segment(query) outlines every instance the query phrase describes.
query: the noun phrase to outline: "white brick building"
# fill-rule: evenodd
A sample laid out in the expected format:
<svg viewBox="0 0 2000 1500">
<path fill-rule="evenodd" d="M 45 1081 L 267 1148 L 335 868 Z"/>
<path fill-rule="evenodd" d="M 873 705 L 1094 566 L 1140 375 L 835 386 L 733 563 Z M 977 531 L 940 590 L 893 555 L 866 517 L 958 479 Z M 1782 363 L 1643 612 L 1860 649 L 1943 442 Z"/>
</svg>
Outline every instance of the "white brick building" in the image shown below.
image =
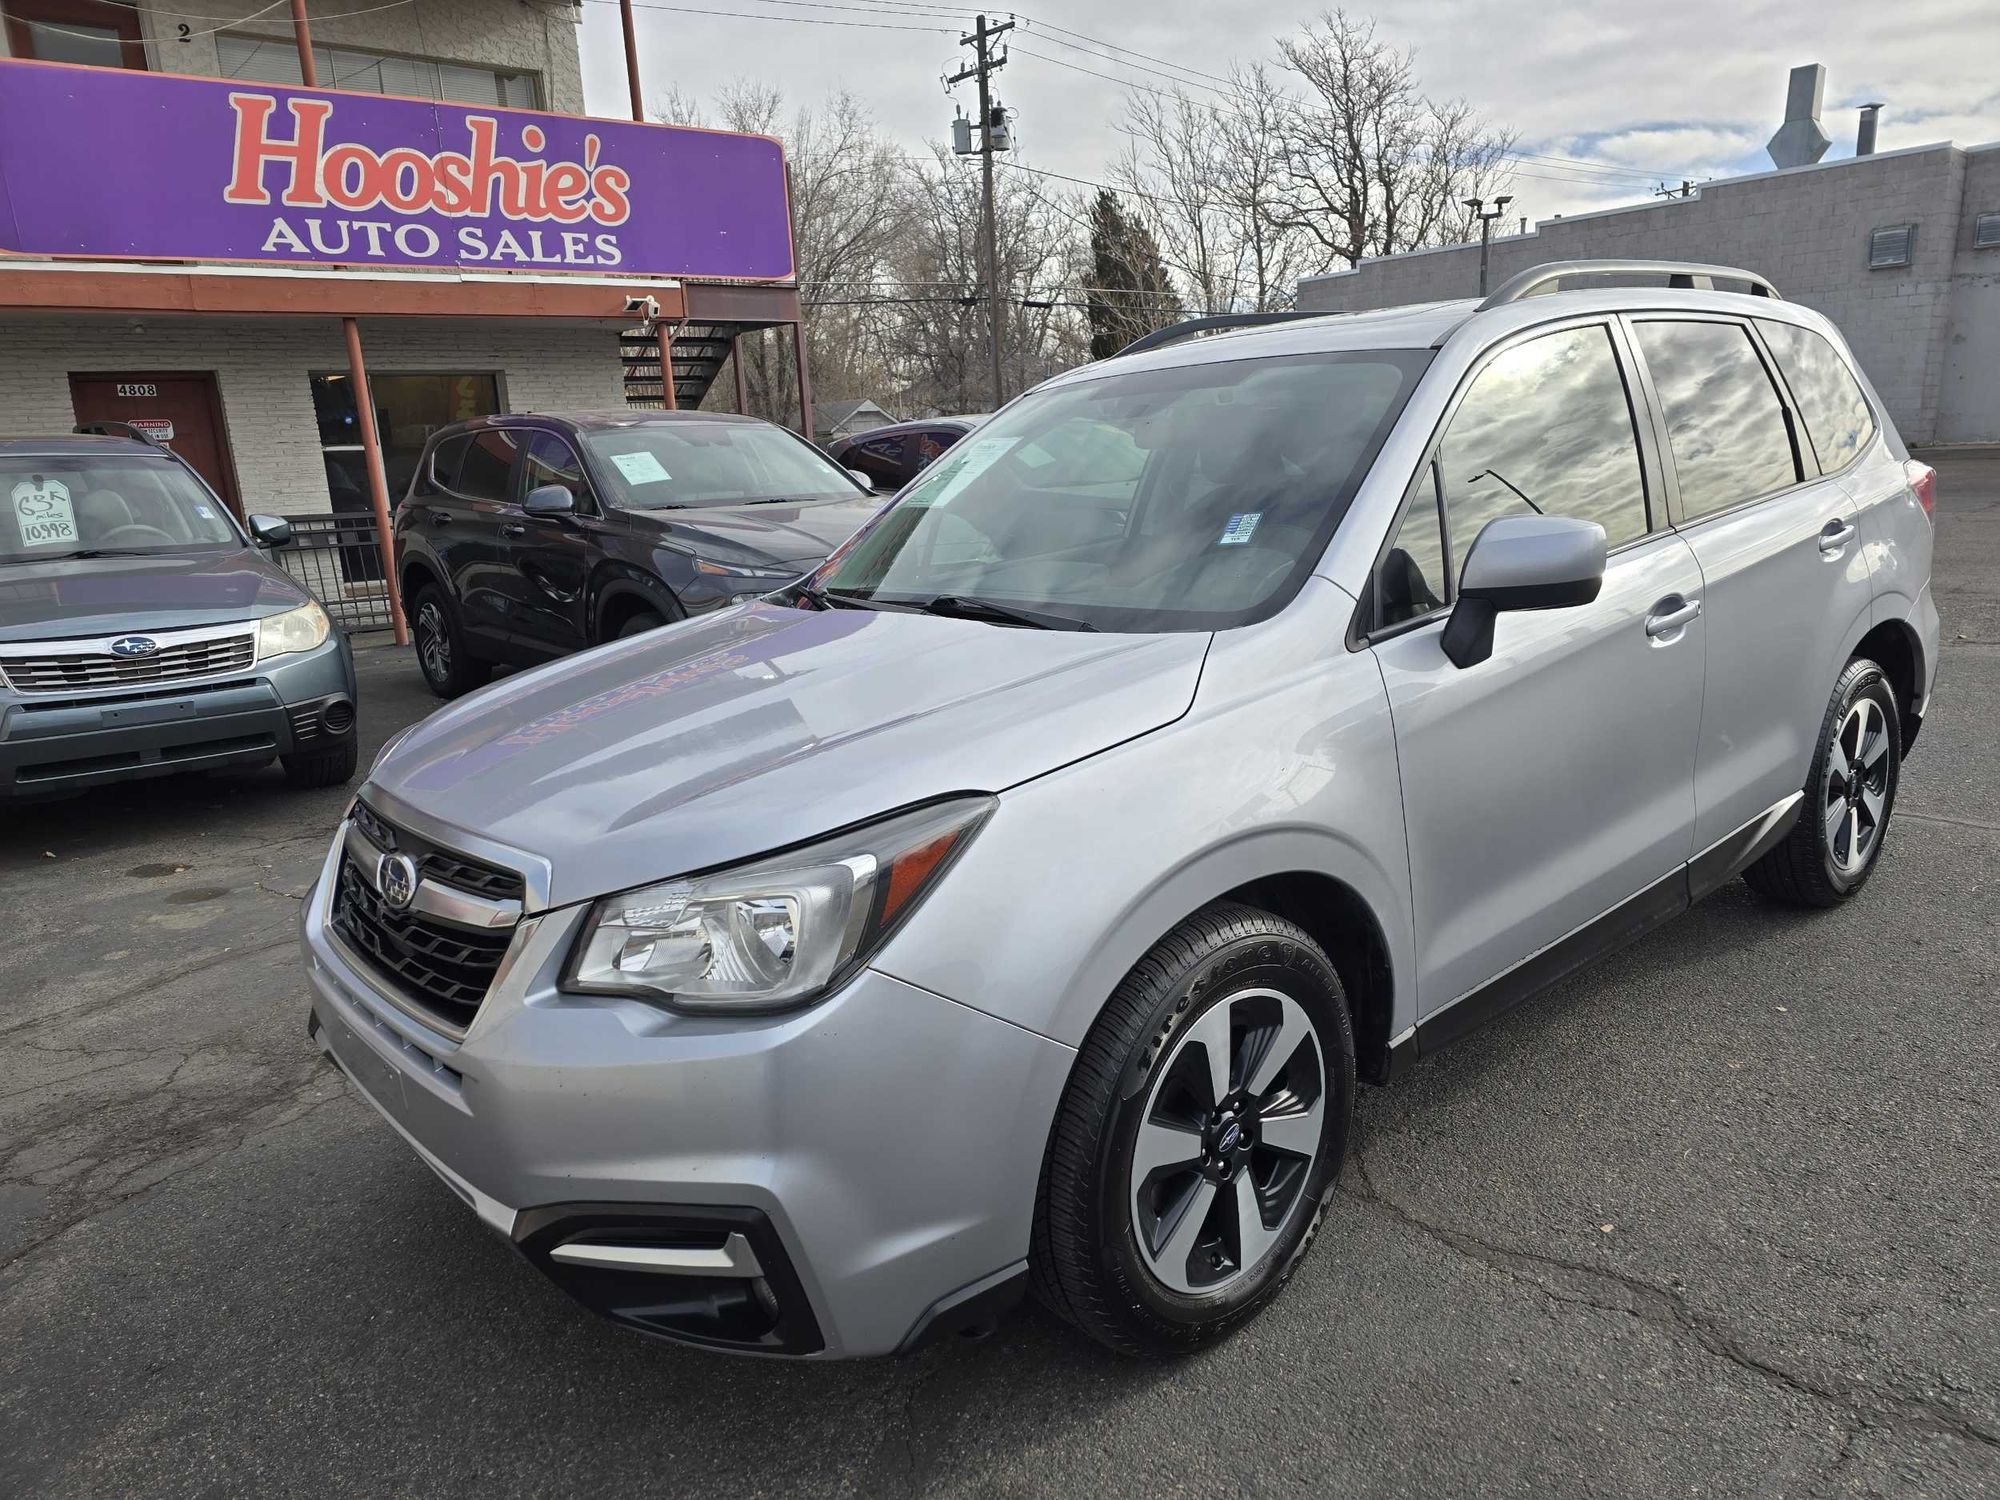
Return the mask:
<svg viewBox="0 0 2000 1500">
<path fill-rule="evenodd" d="M 1695 196 L 1540 222 L 1530 233 L 1493 239 L 1489 279 L 1492 288 L 1534 264 L 1577 259 L 1626 258 L 1690 260 L 1740 266 L 1770 277 L 1784 296 L 1826 313 L 1843 329 L 1908 442 L 2000 442 L 2000 143 L 1966 149 L 1945 143 L 1708 183 Z M 1357 269 L 1305 279 L 1297 291 L 1301 310 L 1346 311 L 1477 295 L 1479 248 L 1472 244 L 1364 261 Z M 1914 225 L 1907 263 L 1871 268 L 1871 236 Z"/>
</svg>

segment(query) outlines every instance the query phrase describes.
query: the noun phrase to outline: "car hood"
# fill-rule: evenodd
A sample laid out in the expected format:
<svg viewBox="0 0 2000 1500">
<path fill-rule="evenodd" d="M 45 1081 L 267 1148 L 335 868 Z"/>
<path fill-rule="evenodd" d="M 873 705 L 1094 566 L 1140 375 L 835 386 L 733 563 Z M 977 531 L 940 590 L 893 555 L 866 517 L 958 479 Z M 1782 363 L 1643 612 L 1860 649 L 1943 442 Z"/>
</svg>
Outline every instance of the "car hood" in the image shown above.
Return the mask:
<svg viewBox="0 0 2000 1500">
<path fill-rule="evenodd" d="M 821 561 L 887 504 L 887 497 L 856 495 L 852 498 L 792 502 L 780 501 L 686 507 L 679 510 L 625 511 L 635 522 L 658 532 L 665 541 L 701 555 L 726 560 L 763 560 L 811 565 Z"/>
<path fill-rule="evenodd" d="M 960 791 L 998 791 L 1173 721 L 1189 709 L 1209 639 L 1206 634 L 1126 635 L 1039 631 L 905 613 L 795 610 L 760 601 L 619 642 L 505 680 L 430 717 L 395 745 L 372 772 L 364 794 L 391 818 L 412 811 L 550 861 L 552 905 L 762 855 L 930 798 Z"/>
<path fill-rule="evenodd" d="M 296 608 L 310 600 L 306 590 L 251 548 L 233 548 L 225 551 L 153 556 L 123 556 L 0 565 L 0 641 L 100 636 L 130 631 L 165 630 L 255 619 Z"/>
</svg>

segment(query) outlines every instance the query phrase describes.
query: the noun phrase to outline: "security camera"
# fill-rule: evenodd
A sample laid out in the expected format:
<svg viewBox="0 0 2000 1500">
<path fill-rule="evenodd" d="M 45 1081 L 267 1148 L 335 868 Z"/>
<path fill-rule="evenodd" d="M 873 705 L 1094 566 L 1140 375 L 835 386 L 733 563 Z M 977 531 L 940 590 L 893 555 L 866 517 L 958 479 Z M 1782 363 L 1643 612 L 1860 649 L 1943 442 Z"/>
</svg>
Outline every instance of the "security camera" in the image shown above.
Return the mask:
<svg viewBox="0 0 2000 1500">
<path fill-rule="evenodd" d="M 639 316 L 649 320 L 657 319 L 660 311 L 660 304 L 655 296 L 646 295 L 625 298 L 624 311 L 629 315 Z"/>
</svg>

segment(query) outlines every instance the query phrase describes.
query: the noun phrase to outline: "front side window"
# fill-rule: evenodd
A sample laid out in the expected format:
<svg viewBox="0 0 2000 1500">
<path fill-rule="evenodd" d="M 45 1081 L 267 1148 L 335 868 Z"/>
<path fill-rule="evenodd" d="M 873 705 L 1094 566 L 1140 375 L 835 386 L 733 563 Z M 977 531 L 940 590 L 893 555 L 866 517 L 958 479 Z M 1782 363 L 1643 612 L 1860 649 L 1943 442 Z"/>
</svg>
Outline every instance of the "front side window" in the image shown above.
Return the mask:
<svg viewBox="0 0 2000 1500">
<path fill-rule="evenodd" d="M 828 592 L 894 603 L 926 604 L 940 596 L 972 597 L 1079 619 L 1100 629 L 1145 632 L 1231 628 L 1274 613 L 1304 583 L 1431 356 L 1429 351 L 1373 350 L 1234 360 L 1131 371 L 1105 361 L 1102 374 L 1032 393 L 944 453 L 817 581 Z"/>
<path fill-rule="evenodd" d="M 1536 514 L 1574 517 L 1602 524 L 1612 548 L 1643 535 L 1647 528 L 1645 485 L 1632 411 L 1608 328 L 1593 324 L 1546 335 L 1505 349 L 1479 372 L 1445 430 L 1439 451 L 1448 530 L 1459 566 L 1485 523 L 1502 516 Z"/>
<path fill-rule="evenodd" d="M 524 470 L 522 495 L 542 486 L 555 485 L 570 491 L 577 512 L 587 513 L 595 509 L 593 492 L 577 455 L 566 440 L 554 433 L 538 432 L 531 438 L 523 458 Z"/>
<path fill-rule="evenodd" d="M 1873 414 L 1852 369 L 1830 343 L 1818 333 L 1797 325 L 1762 319 L 1758 324 L 1792 391 L 1823 472 L 1833 473 L 1852 463 L 1875 429 Z"/>
<path fill-rule="evenodd" d="M 1780 399 L 1744 327 L 1728 322 L 1647 320 L 1635 324 L 1635 334 L 1665 416 L 1684 516 L 1692 520 L 1792 485 L 1799 477 Z"/>
<path fill-rule="evenodd" d="M 29 562 L 84 553 L 109 555 L 175 552 L 245 544 L 218 501 L 176 461 L 147 456 L 0 456 L 0 563 Z"/>
<path fill-rule="evenodd" d="M 624 510 L 653 510 L 763 502 L 774 503 L 857 497 L 857 487 L 830 458 L 781 429 L 761 423 L 687 419 L 594 429 L 582 435 L 610 491 L 609 501 Z"/>
</svg>

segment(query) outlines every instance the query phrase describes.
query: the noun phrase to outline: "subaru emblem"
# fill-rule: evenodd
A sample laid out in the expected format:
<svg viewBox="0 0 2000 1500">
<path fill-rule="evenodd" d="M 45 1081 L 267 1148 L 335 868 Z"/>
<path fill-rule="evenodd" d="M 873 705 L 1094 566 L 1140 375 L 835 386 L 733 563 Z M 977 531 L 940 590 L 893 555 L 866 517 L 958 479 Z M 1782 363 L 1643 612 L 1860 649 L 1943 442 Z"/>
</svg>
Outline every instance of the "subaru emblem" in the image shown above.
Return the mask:
<svg viewBox="0 0 2000 1500">
<path fill-rule="evenodd" d="M 418 874 L 413 860 L 405 854 L 385 853 L 379 859 L 376 872 L 378 888 L 385 904 L 395 911 L 406 911 L 413 902 L 418 882 Z"/>
<path fill-rule="evenodd" d="M 160 651 L 159 643 L 153 637 L 142 635 L 129 635 L 112 641 L 108 649 L 113 656 L 127 659 L 149 657 Z"/>
</svg>

